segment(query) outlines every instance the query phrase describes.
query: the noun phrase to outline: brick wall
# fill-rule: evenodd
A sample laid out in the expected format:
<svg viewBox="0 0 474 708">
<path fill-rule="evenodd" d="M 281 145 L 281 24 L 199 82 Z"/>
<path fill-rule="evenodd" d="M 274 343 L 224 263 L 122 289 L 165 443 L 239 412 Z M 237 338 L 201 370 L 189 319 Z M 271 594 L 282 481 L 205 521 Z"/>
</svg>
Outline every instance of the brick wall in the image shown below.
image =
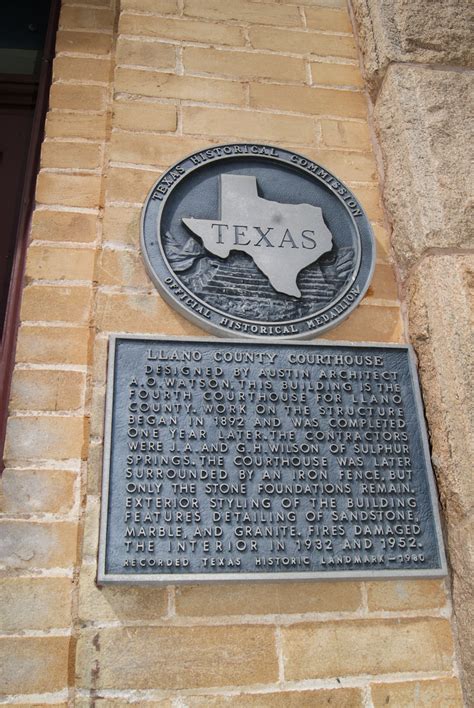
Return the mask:
<svg viewBox="0 0 474 708">
<path fill-rule="evenodd" d="M 0 552 L 4 565 L 1 652 L 2 690 L 24 704 L 121 705 L 131 702 L 152 706 L 341 706 L 462 705 L 452 644 L 450 599 L 443 581 L 322 582 L 98 589 L 95 584 L 105 388 L 107 336 L 112 332 L 181 335 L 204 334 L 164 303 L 147 277 L 138 246 L 140 209 L 147 192 L 161 171 L 187 153 L 213 143 L 241 140 L 266 141 L 298 150 L 326 165 L 350 185 L 365 207 L 376 233 L 378 253 L 374 280 L 362 304 L 327 338 L 389 342 L 404 342 L 403 320 L 379 195 L 378 177 L 367 108 L 350 19 L 343 0 L 305 0 L 290 2 L 247 0 L 123 0 L 117 8 L 108 0 L 64 1 L 28 258 L 7 436 Z"/>
</svg>

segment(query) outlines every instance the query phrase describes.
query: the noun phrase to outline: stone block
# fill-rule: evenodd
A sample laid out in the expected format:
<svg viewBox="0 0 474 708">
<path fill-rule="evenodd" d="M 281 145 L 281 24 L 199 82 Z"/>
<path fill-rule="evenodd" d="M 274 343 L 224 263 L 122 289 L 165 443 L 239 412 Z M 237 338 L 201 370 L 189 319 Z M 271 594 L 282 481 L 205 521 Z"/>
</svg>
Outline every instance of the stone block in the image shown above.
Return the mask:
<svg viewBox="0 0 474 708">
<path fill-rule="evenodd" d="M 0 579 L 0 590 L 2 597 L 2 602 L 0 606 L 0 631 L 5 632 L 18 632 L 24 630 L 46 630 L 62 628 L 69 628 L 71 621 L 71 598 L 72 582 L 69 578 L 53 577 L 34 578 L 22 577 L 9 577 Z"/>
<path fill-rule="evenodd" d="M 240 80 L 247 79 L 272 79 L 280 81 L 303 82 L 307 79 L 305 65 L 302 59 L 272 54 L 261 54 L 253 52 L 241 52 L 195 47 L 185 47 L 183 54 L 185 73 L 208 73 L 233 77 Z"/>
<path fill-rule="evenodd" d="M 209 593 L 209 588 L 204 585 L 189 586 L 181 585 L 176 589 L 176 611 L 178 615 L 189 616 L 257 615 L 274 614 L 342 612 L 355 612 L 361 603 L 360 585 L 354 582 L 340 583 L 325 582 L 321 583 L 310 582 L 302 583 L 272 583 L 250 583 L 230 585 L 213 585 L 212 597 Z"/>
<path fill-rule="evenodd" d="M 273 84 L 252 84 L 250 86 L 250 106 L 257 108 L 270 108 L 283 111 L 288 111 L 309 114 L 315 116 L 322 116 L 360 118 L 365 118 L 367 113 L 366 101 L 362 93 L 335 89 L 315 88 L 316 87 Z"/>
<path fill-rule="evenodd" d="M 74 57 L 59 55 L 54 59 L 53 68 L 53 81 L 81 81 L 85 83 L 108 83 L 110 78 L 111 66 L 110 60 L 105 58 L 96 58 Z"/>
<path fill-rule="evenodd" d="M 347 9 L 340 9 L 314 6 L 306 8 L 305 13 L 307 25 L 308 28 L 320 31 L 343 33 L 352 33 L 352 27 Z"/>
<path fill-rule="evenodd" d="M 16 363 L 57 364 L 64 364 L 83 365 L 87 364 L 88 358 L 89 328 L 85 327 L 60 327 L 38 326 L 23 324 L 19 330 L 16 353 Z"/>
<path fill-rule="evenodd" d="M 368 303 L 362 304 L 357 308 L 338 326 L 324 333 L 324 339 L 333 340 L 388 342 L 404 342 L 403 322 L 401 318 L 400 309 L 397 305 L 393 307 L 376 305 L 371 307 Z"/>
<path fill-rule="evenodd" d="M 408 289 L 410 333 L 412 342 L 416 350 L 432 447 L 432 456 L 447 533 L 450 565 L 452 573 L 454 612 L 457 620 L 457 634 L 462 653 L 466 679 L 465 684 L 467 701 L 474 700 L 474 636 L 471 630 L 474 623 L 474 550 L 472 538 L 474 487 L 472 464 L 474 453 L 474 435 L 472 427 L 474 416 L 474 404 L 472 393 L 474 382 L 472 319 L 472 297 L 474 277 L 474 254 L 442 254 L 425 257 L 412 272 Z"/>
<path fill-rule="evenodd" d="M 114 127 L 120 128 L 124 130 L 135 131 L 148 131 L 157 132 L 161 131 L 174 132 L 177 126 L 177 110 L 175 106 L 169 104 L 147 103 L 135 101 L 127 102 L 115 102 L 114 109 Z"/>
<path fill-rule="evenodd" d="M 45 416 L 23 415 L 8 418 L 4 457 L 7 464 L 8 460 L 15 461 L 47 459 L 61 460 L 82 457 L 86 432 L 86 420 L 82 417 L 74 417 L 65 415 Z"/>
<path fill-rule="evenodd" d="M 157 42 L 144 41 L 119 38 L 117 45 L 117 65 L 130 65 L 139 66 L 157 69 L 174 69 L 176 64 L 176 48 L 170 44 L 161 44 Z M 149 20 L 149 17 L 143 19 Z"/>
<path fill-rule="evenodd" d="M 70 6 L 64 5 L 61 10 L 59 22 L 59 27 L 62 29 L 106 30 L 113 31 L 113 14 L 111 10 L 107 8 L 93 8 L 77 6 Z"/>
<path fill-rule="evenodd" d="M 125 624 L 131 621 L 153 621 L 161 618 L 167 612 L 167 592 L 165 588 L 149 586 L 128 586 L 124 592 L 124 586 L 108 585 L 98 588 L 95 582 L 96 570 L 95 564 L 83 564 L 80 571 L 79 594 L 79 617 L 84 622 L 120 621 Z"/>
<path fill-rule="evenodd" d="M 89 318 L 89 311 L 92 294 L 92 287 L 82 286 L 27 285 L 24 289 L 22 302 L 21 315 L 22 320 L 50 322 L 70 322 L 76 324 L 86 324 Z"/>
<path fill-rule="evenodd" d="M 471 168 L 465 152 L 471 136 L 471 97 L 474 86 L 472 75 L 451 69 L 429 70 L 419 67 L 395 65 L 389 69 L 375 108 L 375 118 L 379 132 L 385 168 L 385 203 L 393 227 L 392 242 L 399 264 L 407 270 L 425 251 L 437 248 L 473 247 L 472 217 Z"/>
<path fill-rule="evenodd" d="M 161 15 L 174 14 L 178 12 L 178 5 L 177 0 L 122 0 L 121 5 L 122 11 L 128 11 L 132 12 L 136 11 L 150 13 L 155 13 Z"/>
<path fill-rule="evenodd" d="M 56 36 L 56 52 L 74 52 L 86 54 L 109 54 L 112 44 L 112 35 L 94 32 L 80 32 L 72 30 L 59 30 Z"/>
<path fill-rule="evenodd" d="M 180 136 L 169 136 L 151 135 L 129 132 L 115 132 L 112 137 L 110 148 L 110 155 L 112 160 L 128 163 L 152 165 L 166 167 L 181 159 L 183 155 L 207 147 L 208 141 L 202 138 L 197 139 Z M 156 174 L 154 182 L 160 175 Z"/>
<path fill-rule="evenodd" d="M 54 82 L 51 87 L 49 98 L 49 108 L 53 109 L 99 111 L 105 110 L 107 94 L 106 88 L 100 86 L 62 83 Z"/>
<path fill-rule="evenodd" d="M 255 111 L 242 111 L 226 109 L 191 106 L 183 108 L 183 129 L 185 133 L 194 135 L 205 134 L 213 137 L 245 139 L 253 141 L 286 142 L 292 142 L 300 144 L 314 144 L 316 137 L 313 121 L 309 117 L 280 115 Z"/>
<path fill-rule="evenodd" d="M 312 84 L 351 88 L 361 88 L 363 85 L 362 75 L 358 66 L 349 64 L 335 64 L 319 61 L 311 63 Z"/>
<path fill-rule="evenodd" d="M 2 496 L 1 509 L 5 514 L 28 513 L 65 513 L 70 510 L 74 502 L 74 485 L 76 478 L 76 473 L 67 470 L 45 469 L 21 469 L 5 468 L 2 477 Z"/>
<path fill-rule="evenodd" d="M 68 685 L 68 671 L 70 638 L 65 636 L 0 638 L 0 691 L 1 695 L 33 694 L 37 693 L 61 691 L 66 689 Z"/>
<path fill-rule="evenodd" d="M 357 59 L 357 50 L 353 36 L 335 36 L 314 32 L 304 32 L 265 27 L 251 27 L 249 33 L 251 45 L 255 48 L 273 50 L 277 47 L 280 51 L 284 51 L 302 55 L 312 54 L 321 58 L 326 56 Z"/>
<path fill-rule="evenodd" d="M 107 249 L 104 249 L 101 254 L 98 267 L 98 276 L 99 282 L 104 285 L 114 285 L 119 286 L 125 283 L 130 287 L 150 287 L 150 281 L 147 275 L 141 254 L 128 251 Z"/>
<path fill-rule="evenodd" d="M 71 522 L 34 522 L 26 521 L 0 521 L 0 561 L 11 568 L 21 569 L 66 568 L 73 566 L 76 556 L 77 534 L 77 525 Z"/>
<path fill-rule="evenodd" d="M 424 0 L 397 2 L 390 0 L 352 0 L 351 4 L 354 11 L 364 63 L 365 73 L 372 89 L 376 91 L 390 62 L 405 62 L 425 64 L 441 64 L 465 66 L 471 65 L 473 60 L 472 39 L 470 28 L 473 16 L 473 7 L 469 0 L 444 0 L 440 1 Z"/>
<path fill-rule="evenodd" d="M 278 680 L 278 665 L 273 628 L 266 626 L 240 626 L 188 627 L 130 627 L 103 629 L 83 633 L 78 642 L 77 657 L 78 687 L 87 688 L 91 686 L 91 669 L 97 661 L 98 670 L 93 678 L 96 689 L 124 690 L 129 689 L 174 689 L 197 688 L 243 684 L 247 685 L 273 683 Z"/>
<path fill-rule="evenodd" d="M 36 198 L 39 203 L 78 207 L 95 208 L 100 207 L 101 185 L 101 176 L 90 174 L 71 174 L 47 172 L 41 171 L 37 180 Z"/>
<path fill-rule="evenodd" d="M 399 580 L 393 579 L 389 581 L 379 581 L 367 583 L 368 611 L 394 611 L 432 609 L 445 607 L 447 598 L 443 580 Z"/>
<path fill-rule="evenodd" d="M 217 103 L 241 105 L 245 105 L 245 86 L 236 81 L 230 81 L 223 79 L 206 78 L 194 76 L 184 76 L 166 73 L 158 73 L 137 69 L 119 67 L 116 69 L 114 86 L 116 91 L 134 95 Z"/>
<path fill-rule="evenodd" d="M 243 32 L 241 27 L 231 25 L 202 22 L 197 20 L 190 20 L 173 18 L 155 17 L 122 13 L 120 20 L 120 31 L 125 34 L 152 37 L 175 40 L 182 42 L 190 41 L 194 43 L 200 42 L 215 45 L 242 46 L 246 43 Z M 151 4 L 155 0 L 150 0 Z"/>
<path fill-rule="evenodd" d="M 46 123 L 46 134 L 48 138 L 80 138 L 104 141 L 106 136 L 106 113 L 83 113 L 65 112 L 54 110 L 48 112 Z M 65 234 L 64 240 L 74 240 Z M 74 214 L 77 216 L 92 216 L 87 214 Z M 65 214 L 65 212 L 59 212 L 58 213 Z"/>
<path fill-rule="evenodd" d="M 80 169 L 97 169 L 100 164 L 101 154 L 100 145 L 89 143 L 80 143 L 63 141 L 59 142 L 48 140 L 43 143 L 41 154 L 41 168 Z"/>
<path fill-rule="evenodd" d="M 31 240 L 58 241 L 88 243 L 95 240 L 97 228 L 97 216 L 93 214 L 70 211 L 59 211 L 49 209 L 37 210 L 33 213 L 32 227 L 30 235 Z M 80 116 L 75 114 L 64 114 L 50 113 L 51 120 L 56 121 L 56 117 L 68 117 L 67 123 L 72 127 Z M 56 137 L 71 137 L 65 134 L 60 135 Z M 77 137 L 88 137 L 83 134 Z M 59 125 L 55 123 L 60 133 Z M 90 119 L 91 115 L 86 117 Z"/>
<path fill-rule="evenodd" d="M 296 6 L 286 5 L 277 5 L 273 4 L 270 11 L 266 4 L 253 2 L 249 0 L 235 0 L 231 3 L 224 3 L 219 0 L 185 0 L 184 15 L 220 21 L 230 20 L 248 23 L 253 23 L 291 27 L 302 27 L 302 19 Z"/>
<path fill-rule="evenodd" d="M 103 235 L 104 241 L 138 247 L 139 239 L 140 220 L 141 210 L 138 208 L 113 206 L 107 206 L 104 213 L 103 226 Z M 150 180 L 150 189 L 152 184 Z"/>
<path fill-rule="evenodd" d="M 282 638 L 286 680 L 300 680 L 339 676 L 425 671 L 431 672 L 452 670 L 453 648 L 450 622 L 443 619 L 415 619 L 345 621 L 313 624 L 299 624 L 282 628 Z"/>
<path fill-rule="evenodd" d="M 26 268 L 26 276 L 31 279 L 60 280 L 84 280 L 91 281 L 93 277 L 95 251 L 91 248 L 76 249 L 72 248 L 64 248 L 54 245 L 31 245 L 28 250 Z M 66 144 L 62 142 L 54 144 L 60 153 L 62 149 L 68 150 L 62 147 Z M 53 143 L 44 143 L 48 146 Z"/>
<path fill-rule="evenodd" d="M 399 708 L 434 708 L 434 706 L 443 706 L 447 708 L 464 708 L 464 703 L 462 697 L 460 684 L 458 678 L 441 678 L 434 680 L 425 680 L 417 681 L 374 684 L 371 685 L 371 695 L 374 708 L 385 708 L 389 705 Z"/>
<path fill-rule="evenodd" d="M 266 693 L 241 693 L 237 695 L 227 696 L 222 695 L 216 696 L 207 695 L 201 696 L 186 696 L 182 698 L 183 707 L 190 708 L 327 708 L 327 706 L 334 706 L 338 708 L 360 708 L 364 705 L 362 692 L 356 688 L 341 689 L 297 690 Z"/>
</svg>

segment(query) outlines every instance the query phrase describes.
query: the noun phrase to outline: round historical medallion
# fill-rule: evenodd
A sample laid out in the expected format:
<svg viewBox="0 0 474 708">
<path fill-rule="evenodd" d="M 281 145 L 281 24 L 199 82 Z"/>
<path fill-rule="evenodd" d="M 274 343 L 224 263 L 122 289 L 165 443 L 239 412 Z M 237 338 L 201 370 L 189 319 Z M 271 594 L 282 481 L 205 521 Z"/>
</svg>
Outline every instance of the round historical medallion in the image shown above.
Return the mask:
<svg viewBox="0 0 474 708">
<path fill-rule="evenodd" d="M 304 338 L 316 336 L 336 325 L 356 307 L 369 285 L 375 262 L 375 245 L 370 225 L 358 201 L 345 185 L 321 165 L 294 152 L 265 145 L 245 143 L 211 147 L 182 159 L 155 183 L 145 203 L 142 216 L 142 249 L 149 274 L 165 299 L 195 323 L 218 335 L 278 338 Z"/>
</svg>

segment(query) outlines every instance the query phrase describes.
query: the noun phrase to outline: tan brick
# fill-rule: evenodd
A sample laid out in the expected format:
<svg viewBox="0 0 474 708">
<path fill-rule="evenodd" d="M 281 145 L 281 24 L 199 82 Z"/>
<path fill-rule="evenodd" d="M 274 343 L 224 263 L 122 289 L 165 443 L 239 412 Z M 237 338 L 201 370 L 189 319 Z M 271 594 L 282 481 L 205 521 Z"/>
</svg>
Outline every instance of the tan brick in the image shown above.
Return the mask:
<svg viewBox="0 0 474 708">
<path fill-rule="evenodd" d="M 145 297 L 142 293 L 124 294 L 115 294 L 99 292 L 97 302 L 97 326 L 102 330 L 110 332 L 153 333 L 161 333 L 196 336 L 202 335 L 202 330 L 192 324 L 176 312 L 174 308 L 169 307 L 158 295 L 154 293 Z"/>
<path fill-rule="evenodd" d="M 79 32 L 72 30 L 59 30 L 56 36 L 56 52 L 70 52 L 98 54 L 109 54 L 112 44 L 112 35 L 93 32 Z"/>
<path fill-rule="evenodd" d="M 191 47 L 184 47 L 183 58 L 185 72 L 194 72 L 230 76 L 239 79 L 250 79 L 255 78 L 274 79 L 280 81 L 305 82 L 306 78 L 306 69 L 302 59 L 276 55 L 277 54 L 260 54 L 252 52 L 230 51 L 209 48 Z"/>
<path fill-rule="evenodd" d="M 190 616 L 251 615 L 344 611 L 356 611 L 361 603 L 360 586 L 356 583 L 296 583 L 286 582 L 284 583 L 249 583 L 232 585 L 213 585 L 212 597 L 209 593 L 209 588 L 203 585 L 191 586 L 180 585 L 177 589 L 176 606 L 177 614 Z"/>
<path fill-rule="evenodd" d="M 95 251 L 89 248 L 62 248 L 58 246 L 34 245 L 29 248 L 27 257 L 26 272 L 27 277 L 33 279 L 62 280 L 92 280 L 93 274 Z"/>
<path fill-rule="evenodd" d="M 57 211 L 50 209 L 46 210 L 36 210 L 33 214 L 32 229 L 30 235 L 31 240 L 60 241 L 65 241 L 87 243 L 95 240 L 96 234 L 97 216 L 94 214 L 87 214 L 70 211 Z"/>
<path fill-rule="evenodd" d="M 117 45 L 117 64 L 122 65 L 132 65 L 163 69 L 173 69 L 176 64 L 176 49 L 173 45 L 147 41 L 134 40 L 119 38 Z"/>
<path fill-rule="evenodd" d="M 363 87 L 364 83 L 362 77 L 359 67 L 355 65 L 337 64 L 332 64 L 325 62 L 311 62 L 312 84 L 319 84 L 335 86 Z"/>
<path fill-rule="evenodd" d="M 93 8 L 76 6 L 74 7 L 63 6 L 60 13 L 59 25 L 60 29 L 71 29 L 76 30 L 80 29 L 93 30 L 113 30 L 113 14 L 111 10 L 107 8 Z"/>
<path fill-rule="evenodd" d="M 79 639 L 77 653 L 78 685 L 85 688 L 90 685 L 90 672 L 97 653 L 94 644 L 100 646 L 100 673 L 96 678 L 95 689 L 132 689 L 157 688 L 164 689 L 199 688 L 203 687 L 275 682 L 278 677 L 278 669 L 273 628 L 264 626 L 218 626 L 211 627 L 129 627 L 122 629 L 107 629 L 82 635 Z"/>
<path fill-rule="evenodd" d="M 72 581 L 67 578 L 33 578 L 11 577 L 0 579 L 0 590 L 2 597 L 2 602 L 0 608 L 0 627 L 2 632 L 17 632 L 23 630 L 45 630 L 53 628 L 68 628 L 71 623 L 71 599 Z"/>
<path fill-rule="evenodd" d="M 398 307 L 373 306 L 361 305 L 354 310 L 340 325 L 324 333 L 324 337 L 331 340 L 401 342 L 403 341 L 403 325 L 400 312 Z"/>
<path fill-rule="evenodd" d="M 322 140 L 323 145 L 327 147 L 335 147 L 348 148 L 352 150 L 370 150 L 371 146 L 370 134 L 367 123 L 360 123 L 344 121 L 322 119 L 320 123 Z"/>
<path fill-rule="evenodd" d="M 107 180 L 107 200 L 112 201 L 137 202 L 142 202 L 159 176 L 158 171 L 152 171 L 129 168 L 114 168 L 109 168 Z"/>
<path fill-rule="evenodd" d="M 83 175 L 61 174 L 45 172 L 40 172 L 37 181 L 36 198 L 39 203 L 48 204 L 55 204 L 67 206 L 84 207 L 96 207 L 100 206 L 100 200 L 101 178 L 99 175 Z"/>
<path fill-rule="evenodd" d="M 85 437 L 87 433 L 86 419 L 80 417 L 60 416 L 20 416 L 9 418 L 7 425 L 7 434 L 5 448 L 5 460 L 24 460 L 53 459 L 60 460 L 80 457 L 83 453 Z"/>
<path fill-rule="evenodd" d="M 137 208 L 121 207 L 116 207 L 108 206 L 105 211 L 103 225 L 103 237 L 105 241 L 130 245 L 138 246 L 139 240 L 140 220 L 141 210 Z M 150 188 L 152 183 L 150 181 Z"/>
<path fill-rule="evenodd" d="M 357 58 L 357 50 L 353 37 L 333 36 L 311 32 L 306 32 L 260 27 L 250 28 L 250 37 L 251 45 L 257 49 L 279 50 L 304 55 L 310 53 L 322 57 L 331 56 L 345 58 Z"/>
<path fill-rule="evenodd" d="M 342 180 L 346 182 L 356 181 L 369 182 L 377 182 L 377 168 L 373 156 L 371 152 L 364 153 L 338 150 L 326 150 L 309 148 L 305 150 L 305 155 L 319 164 L 332 171 Z"/>
<path fill-rule="evenodd" d="M 92 294 L 91 288 L 78 286 L 65 287 L 30 285 L 25 287 L 22 301 L 21 316 L 23 320 L 74 322 L 76 324 L 87 323 L 89 316 L 90 301 Z"/>
<path fill-rule="evenodd" d="M 347 9 L 342 10 L 324 7 L 309 7 L 305 9 L 306 20 L 308 28 L 321 31 L 335 32 L 339 32 L 352 34 L 352 27 Z M 338 39 L 334 38 L 336 42 Z"/>
<path fill-rule="evenodd" d="M 86 559 L 95 563 L 97 558 L 97 543 L 99 535 L 100 517 L 100 498 L 88 495 L 86 503 L 86 507 L 83 519 L 84 525 L 84 529 L 81 548 L 83 561 Z"/>
<path fill-rule="evenodd" d="M 68 683 L 68 666 L 70 637 L 40 637 L 6 638 L 0 639 L 0 690 L 3 695 L 28 694 L 66 690 Z"/>
<path fill-rule="evenodd" d="M 350 688 L 344 689 L 298 690 L 269 693 L 241 693 L 237 695 L 229 696 L 220 695 L 186 696 L 185 700 L 187 708 L 325 708 L 329 705 L 333 705 L 337 708 L 361 708 L 365 705 L 360 689 Z"/>
<path fill-rule="evenodd" d="M 140 253 L 131 253 L 127 251 L 104 249 L 101 254 L 99 262 L 97 278 L 102 285 L 120 285 L 124 283 L 131 287 L 150 287 L 150 281 L 146 273 L 143 258 Z"/>
<path fill-rule="evenodd" d="M 177 107 L 167 104 L 149 103 L 134 101 L 127 102 L 116 102 L 114 108 L 114 126 L 126 130 L 132 131 L 175 132 L 177 125 Z"/>
<path fill-rule="evenodd" d="M 167 589 L 150 586 L 129 586 L 124 594 L 123 587 L 108 585 L 98 588 L 95 581 L 96 568 L 95 564 L 83 564 L 81 568 L 79 588 L 79 617 L 83 622 L 118 621 L 124 623 L 132 621 L 152 621 L 161 618 L 167 611 Z"/>
<path fill-rule="evenodd" d="M 391 246 L 390 245 L 389 237 L 385 228 L 379 224 L 372 224 L 373 231 L 376 241 L 376 254 L 377 260 L 384 261 L 391 261 L 390 250 Z"/>
<path fill-rule="evenodd" d="M 193 107 L 183 107 L 183 132 L 194 134 L 205 134 L 215 137 L 243 138 L 250 140 L 268 140 L 285 143 L 292 142 L 304 144 L 314 144 L 316 138 L 315 127 L 311 120 L 305 117 L 280 115 L 276 114 L 252 111 L 244 111 L 191 106 Z"/>
<path fill-rule="evenodd" d="M 5 513 L 36 513 L 40 512 L 55 513 L 63 513 L 70 510 L 74 502 L 74 485 L 76 478 L 76 474 L 68 470 L 28 469 L 14 469 L 6 468 L 2 476 L 2 488 L 3 492 L 2 509 Z"/>
<path fill-rule="evenodd" d="M 95 114 L 67 113 L 56 111 L 50 111 L 47 116 L 46 127 L 46 136 L 49 138 L 83 138 L 93 140 L 105 140 L 106 134 L 106 114 L 102 113 Z"/>
<path fill-rule="evenodd" d="M 245 101 L 245 87 L 239 83 L 218 79 L 213 79 L 185 76 L 178 76 L 173 74 L 157 73 L 141 70 L 118 67 L 115 74 L 115 91 L 146 96 L 207 102 L 216 102 L 226 104 L 243 105 Z"/>
<path fill-rule="evenodd" d="M 375 269 L 372 280 L 366 294 L 365 298 L 371 298 L 398 301 L 398 289 L 394 274 L 393 267 L 382 263 L 377 263 Z"/>
<path fill-rule="evenodd" d="M 94 82 L 107 83 L 110 78 L 111 64 L 109 59 L 74 57 L 59 55 L 54 59 L 53 68 L 53 80 L 68 81 L 73 80 L 87 82 Z"/>
<path fill-rule="evenodd" d="M 265 4 L 260 4 L 247 0 L 234 0 L 230 3 L 219 0 L 185 0 L 184 15 L 216 20 L 233 20 L 243 23 L 258 23 L 266 25 L 278 25 L 292 27 L 298 27 L 302 25 L 302 20 L 298 11 L 297 7 L 288 5 L 278 5 L 272 4 L 271 8 Z"/>
<path fill-rule="evenodd" d="M 371 620 L 294 625 L 282 629 L 282 637 L 286 680 L 299 680 L 334 676 L 423 671 L 451 671 L 453 658 L 453 647 L 450 623 L 443 619 L 421 619 Z"/>
<path fill-rule="evenodd" d="M 75 563 L 77 539 L 77 525 L 69 522 L 0 521 L 0 560 L 12 569 L 40 568 L 65 568 L 71 566 Z"/>
<path fill-rule="evenodd" d="M 42 143 L 41 158 L 41 168 L 64 168 L 87 169 L 95 169 L 100 166 L 101 154 L 100 146 L 96 144 L 67 142 L 63 141 L 59 142 L 49 140 Z"/>
<path fill-rule="evenodd" d="M 87 327 L 68 328 L 47 326 L 41 327 L 26 325 L 22 325 L 19 330 L 16 353 L 16 361 L 20 363 L 53 364 L 86 364 L 88 360 L 89 331 Z"/>
<path fill-rule="evenodd" d="M 133 11 L 148 12 L 160 14 L 174 14 L 178 12 L 177 0 L 121 0 L 121 11 Z"/>
<path fill-rule="evenodd" d="M 122 14 L 120 20 L 120 31 L 125 34 L 155 37 L 161 39 L 170 39 L 182 42 L 191 41 L 197 43 L 207 43 L 215 45 L 244 46 L 245 40 L 242 28 L 230 25 L 203 22 L 196 20 L 156 17 L 148 15 L 140 15 Z"/>
<path fill-rule="evenodd" d="M 384 215 L 381 203 L 381 197 L 378 185 L 369 185 L 353 184 L 349 183 L 348 185 L 360 201 L 369 219 L 383 221 Z"/>
<path fill-rule="evenodd" d="M 333 115 L 339 117 L 366 118 L 367 108 L 363 94 L 357 92 L 332 89 L 316 88 L 305 86 L 288 86 L 277 84 L 250 84 L 250 105 L 257 108 L 270 108 L 301 113 L 306 113 L 317 116 L 322 115 Z"/>
<path fill-rule="evenodd" d="M 389 582 L 377 582 L 367 583 L 368 604 L 369 610 L 374 611 L 386 610 L 391 611 L 442 608 L 446 603 L 446 595 L 443 581 L 435 580 L 394 580 Z"/>
<path fill-rule="evenodd" d="M 462 695 L 461 687 L 458 678 L 441 678 L 434 680 L 424 680 L 383 684 L 371 684 L 371 691 L 374 708 L 385 708 L 389 705 L 398 708 L 463 708 L 465 704 Z"/>
<path fill-rule="evenodd" d="M 80 85 L 61 83 L 56 82 L 52 84 L 49 97 L 49 107 L 56 109 L 98 111 L 102 111 L 105 107 L 107 95 L 106 89 L 100 86 Z"/>
<path fill-rule="evenodd" d="M 13 376 L 9 409 L 19 411 L 26 410 L 49 411 L 78 410 L 82 405 L 85 386 L 85 378 L 83 373 L 74 371 L 48 370 L 29 370 L 17 369 Z"/>
<path fill-rule="evenodd" d="M 131 701 L 127 699 L 113 698 L 109 696 L 106 698 L 98 697 L 94 696 L 94 704 L 99 708 L 127 708 L 131 703 Z M 141 699 L 139 704 L 140 708 L 174 708 L 174 702 L 172 699 L 164 698 L 163 699 L 145 700 Z M 90 698 L 81 696 L 75 698 L 75 708 L 90 708 Z M 20 708 L 32 708 L 29 705 Z M 65 708 L 68 708 L 66 704 Z"/>
<path fill-rule="evenodd" d="M 197 139 L 180 136 L 159 136 L 138 134 L 131 132 L 115 132 L 112 137 L 110 149 L 111 160 L 130 163 L 163 166 L 168 166 L 179 160 L 183 155 L 204 148 L 209 144 L 205 138 Z M 156 174 L 155 179 L 160 175 Z"/>
</svg>

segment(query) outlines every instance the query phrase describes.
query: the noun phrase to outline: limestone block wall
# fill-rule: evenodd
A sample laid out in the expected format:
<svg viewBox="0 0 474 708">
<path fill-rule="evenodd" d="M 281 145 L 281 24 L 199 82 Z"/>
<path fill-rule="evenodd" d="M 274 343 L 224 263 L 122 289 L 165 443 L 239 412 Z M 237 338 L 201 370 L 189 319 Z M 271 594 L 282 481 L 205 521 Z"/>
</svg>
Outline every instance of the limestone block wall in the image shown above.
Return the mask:
<svg viewBox="0 0 474 708">
<path fill-rule="evenodd" d="M 392 229 L 391 239 L 401 281 L 401 299 L 407 311 L 408 334 L 417 351 L 432 447 L 433 459 L 446 525 L 459 650 L 464 672 L 465 697 L 468 705 L 474 701 L 474 644 L 472 626 L 474 620 L 473 475 L 474 435 L 472 425 L 474 410 L 472 394 L 474 379 L 472 322 L 474 254 L 474 234 L 472 224 L 472 164 L 470 158 L 472 135 L 473 56 L 470 31 L 474 6 L 465 0 L 401 2 L 353 0 L 352 4 L 357 22 L 366 80 L 372 91 L 373 113 L 383 159 L 384 175 L 383 196 Z"/>
<path fill-rule="evenodd" d="M 3 600 L 0 645 L 0 683 L 3 700 L 20 704 L 187 706 L 341 706 L 462 705 L 453 641 L 450 589 L 445 581 L 318 582 L 152 587 L 96 587 L 96 572 L 107 345 L 108 334 L 204 335 L 163 302 L 146 275 L 139 249 L 139 218 L 142 202 L 159 173 L 183 155 L 212 143 L 242 140 L 269 142 L 298 150 L 326 165 L 351 186 L 366 208 L 377 238 L 378 254 L 374 280 L 362 304 L 327 338 L 354 341 L 403 342 L 406 334 L 380 193 L 365 91 L 349 14 L 343 0 L 120 0 L 64 0 L 30 240 L 6 444 L 0 536 Z"/>
</svg>

